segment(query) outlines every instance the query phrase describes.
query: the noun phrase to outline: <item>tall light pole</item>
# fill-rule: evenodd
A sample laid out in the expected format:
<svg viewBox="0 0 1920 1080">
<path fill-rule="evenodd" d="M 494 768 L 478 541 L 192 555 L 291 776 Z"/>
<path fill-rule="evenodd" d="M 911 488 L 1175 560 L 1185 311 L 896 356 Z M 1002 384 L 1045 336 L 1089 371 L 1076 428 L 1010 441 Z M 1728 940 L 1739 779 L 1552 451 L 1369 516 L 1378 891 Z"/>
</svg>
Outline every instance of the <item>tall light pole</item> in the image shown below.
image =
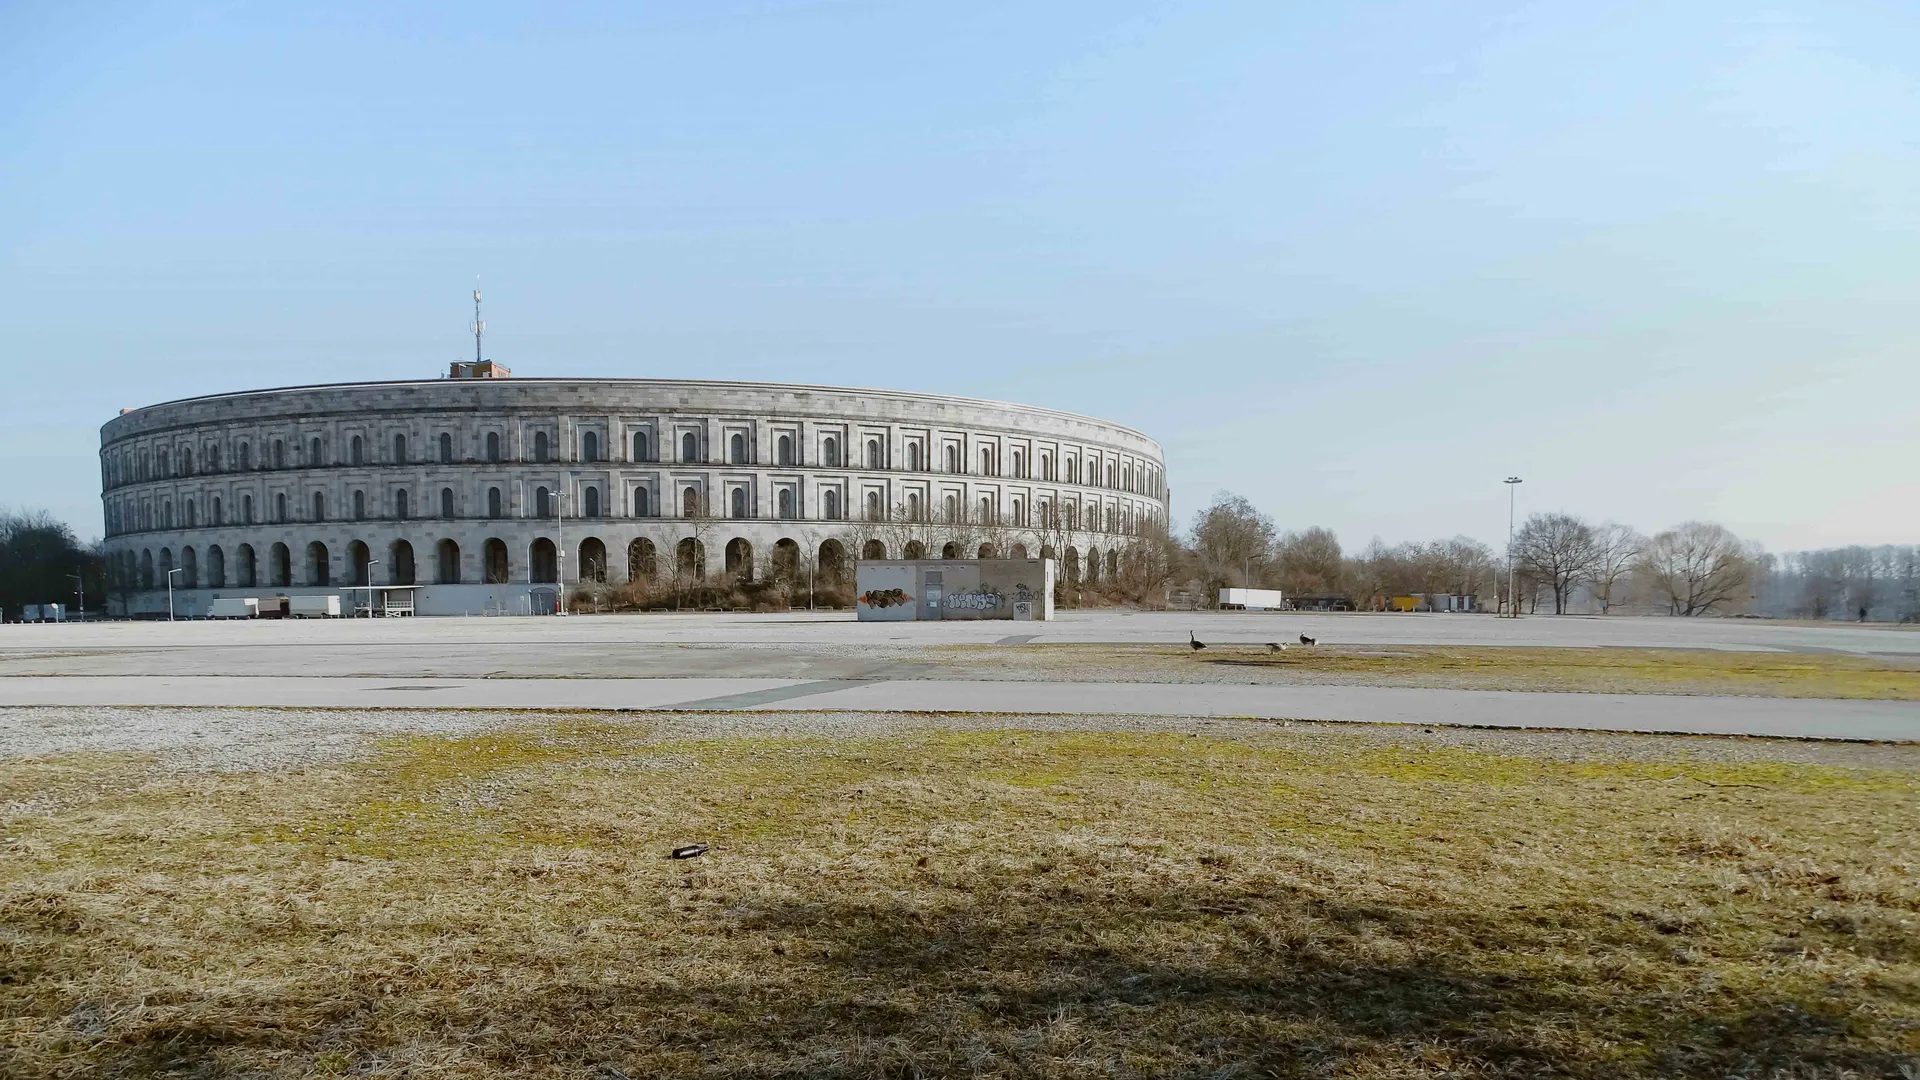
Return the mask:
<svg viewBox="0 0 1920 1080">
<path fill-rule="evenodd" d="M 76 584 L 77 610 L 77 616 L 83 619 L 85 614 L 84 603 L 84 583 L 81 574 L 68 575 L 69 580 L 74 580 Z"/>
<path fill-rule="evenodd" d="M 564 537 L 564 504 L 567 494 L 564 477 L 555 499 L 557 546 L 556 544 L 556 581 L 557 589 L 556 616 L 563 616 L 567 615 L 566 604 L 566 592 L 564 578 L 564 566 L 566 551 Z"/>
<path fill-rule="evenodd" d="M 1507 557 L 1509 573 L 1509 587 L 1508 600 L 1510 617 L 1517 618 L 1518 614 L 1516 582 L 1516 565 L 1514 555 L 1514 541 L 1515 495 L 1518 485 L 1523 482 L 1521 478 L 1509 476 L 1504 482 L 1509 488 L 1510 501 L 1509 540 L 1507 551 Z"/>
<path fill-rule="evenodd" d="M 174 609 L 174 586 L 173 581 L 174 575 L 182 574 L 184 568 L 177 567 L 166 571 L 169 600 L 169 622 L 175 621 Z"/>
<path fill-rule="evenodd" d="M 369 558 L 367 563 L 366 576 L 366 583 L 368 591 L 367 617 L 373 617 L 373 609 L 372 600 L 374 591 L 373 587 L 375 576 L 373 570 L 379 564 L 379 560 Z"/>
</svg>

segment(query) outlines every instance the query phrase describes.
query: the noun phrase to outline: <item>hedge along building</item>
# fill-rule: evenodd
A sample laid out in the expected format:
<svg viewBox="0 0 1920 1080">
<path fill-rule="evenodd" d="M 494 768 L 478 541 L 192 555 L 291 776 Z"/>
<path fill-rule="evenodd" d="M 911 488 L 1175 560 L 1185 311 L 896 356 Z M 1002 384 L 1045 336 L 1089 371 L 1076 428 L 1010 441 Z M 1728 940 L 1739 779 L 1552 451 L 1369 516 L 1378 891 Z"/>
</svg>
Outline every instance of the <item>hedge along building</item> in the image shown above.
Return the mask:
<svg viewBox="0 0 1920 1080">
<path fill-rule="evenodd" d="M 547 610 L 560 583 L 820 574 L 850 586 L 857 559 L 1056 556 L 1066 581 L 1111 575 L 1129 538 L 1166 526 L 1169 496 L 1160 445 L 1134 429 L 1067 412 L 959 397 L 783 384 L 627 379 L 512 379 L 498 365 L 461 363 L 447 379 L 293 387 L 185 399 L 124 412 L 102 428 L 103 497 L 113 608 L 125 614 L 164 613 L 170 569 L 180 612 L 205 612 L 215 596 L 338 592 L 355 585 L 417 585 L 420 614 Z"/>
</svg>

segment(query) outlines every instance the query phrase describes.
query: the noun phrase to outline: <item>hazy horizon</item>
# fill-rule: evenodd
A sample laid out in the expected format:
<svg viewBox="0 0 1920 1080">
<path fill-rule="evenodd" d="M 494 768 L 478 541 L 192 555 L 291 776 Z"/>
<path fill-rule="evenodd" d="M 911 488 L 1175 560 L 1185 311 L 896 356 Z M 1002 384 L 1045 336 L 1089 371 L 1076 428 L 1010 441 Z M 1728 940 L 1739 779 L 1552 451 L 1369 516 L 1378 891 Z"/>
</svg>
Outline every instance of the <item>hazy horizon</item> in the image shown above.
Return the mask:
<svg viewBox="0 0 1920 1080">
<path fill-rule="evenodd" d="M 1557 509 L 1655 531 L 1691 518 L 1717 521 L 1774 551 L 1920 541 L 1920 369 L 1910 284 L 1920 239 L 1920 104 L 1910 57 L 1920 53 L 1920 10 L 1881 4 L 1696 5 L 1377 4 L 1295 11 L 1251 3 L 975 5 L 956 10 L 797 2 L 528 10 L 492 4 L 296 9 L 248 5 L 8 6 L 0 30 L 0 449 L 12 463 L 0 506 L 52 510 L 85 537 L 100 533 L 98 429 L 122 409 L 188 396 L 322 382 L 435 377 L 471 353 L 469 292 L 478 273 L 487 296 L 488 354 L 524 377 L 707 377 L 866 386 L 1007 400 L 1089 414 L 1137 427 L 1164 444 L 1179 526 L 1221 489 L 1243 494 L 1288 530 L 1331 527 L 1348 548 L 1466 534 L 1500 547 L 1508 521 L 1504 476 L 1520 475 L 1519 514 Z"/>
</svg>

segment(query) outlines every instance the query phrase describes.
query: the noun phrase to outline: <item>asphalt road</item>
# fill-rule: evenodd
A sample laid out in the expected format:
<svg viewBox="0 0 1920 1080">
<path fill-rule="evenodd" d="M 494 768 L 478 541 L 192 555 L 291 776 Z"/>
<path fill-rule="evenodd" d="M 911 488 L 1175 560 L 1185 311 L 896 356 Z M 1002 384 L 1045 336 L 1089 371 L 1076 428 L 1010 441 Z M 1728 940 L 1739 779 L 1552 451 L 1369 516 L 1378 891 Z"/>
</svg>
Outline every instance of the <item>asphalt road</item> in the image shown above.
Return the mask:
<svg viewBox="0 0 1920 1080">
<path fill-rule="evenodd" d="M 0 706 L 179 706 L 380 708 L 869 711 L 1198 716 L 1766 736 L 1920 742 L 1920 706 L 1909 702 L 1481 691 L 1335 686 L 1278 686 L 921 680 L 667 678 L 663 679 L 402 679 L 351 677 L 19 677 L 0 679 Z"/>
<path fill-rule="evenodd" d="M 1069 612 L 1055 622 L 858 623 L 844 614 L 714 615 L 143 623 L 0 627 L 0 705 L 153 705 L 491 708 L 883 710 L 1222 716 L 1920 741 L 1920 705 L 1906 702 L 1504 692 L 1384 687 L 978 681 L 911 659 L 912 647 L 948 644 L 1185 643 L 1189 631 L 1216 645 L 1251 644 L 1308 634 L 1330 644 L 1697 648 L 1920 657 L 1920 632 L 1904 628 L 1726 619 L 1580 618 L 1354 614 Z"/>
<path fill-rule="evenodd" d="M 1686 648 L 1746 651 L 1821 652 L 1920 657 L 1920 628 L 1841 624 L 1802 625 L 1739 619 L 1529 617 L 1513 620 L 1471 615 L 1170 612 L 1071 612 L 1052 622 L 859 623 L 841 613 L 636 615 L 559 618 L 472 618 L 0 625 L 0 676 L 66 674 L 403 674 L 563 676 L 680 675 L 852 678 L 862 674 L 861 647 L 999 643 L 1184 643 L 1190 631 L 1215 644 L 1291 641 L 1303 632 L 1327 644 Z"/>
</svg>

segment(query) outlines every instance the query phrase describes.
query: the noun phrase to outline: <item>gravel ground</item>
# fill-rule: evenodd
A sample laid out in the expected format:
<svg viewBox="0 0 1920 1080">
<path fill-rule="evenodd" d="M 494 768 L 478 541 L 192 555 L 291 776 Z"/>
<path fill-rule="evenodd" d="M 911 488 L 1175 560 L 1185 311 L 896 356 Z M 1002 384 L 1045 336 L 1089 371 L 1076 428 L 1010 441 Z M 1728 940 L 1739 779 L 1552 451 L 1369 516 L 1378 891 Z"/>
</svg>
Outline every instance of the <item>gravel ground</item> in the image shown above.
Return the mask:
<svg viewBox="0 0 1920 1080">
<path fill-rule="evenodd" d="M 737 712 L 556 713 L 520 711 L 192 708 L 76 708 L 22 707 L 0 709 L 0 761 L 83 753 L 149 754 L 164 768 L 219 771 L 279 771 L 341 763 L 372 754 L 383 737 L 422 734 L 454 735 L 556 723 L 628 723 L 649 728 L 658 740 L 744 737 L 870 737 L 936 730 L 1171 732 L 1234 738 L 1376 740 L 1567 760 L 1693 760 L 1822 764 L 1850 768 L 1920 771 L 1920 746 L 1698 736 L 1666 736 L 1339 723 L 1281 722 L 1185 717 L 824 712 Z"/>
</svg>

